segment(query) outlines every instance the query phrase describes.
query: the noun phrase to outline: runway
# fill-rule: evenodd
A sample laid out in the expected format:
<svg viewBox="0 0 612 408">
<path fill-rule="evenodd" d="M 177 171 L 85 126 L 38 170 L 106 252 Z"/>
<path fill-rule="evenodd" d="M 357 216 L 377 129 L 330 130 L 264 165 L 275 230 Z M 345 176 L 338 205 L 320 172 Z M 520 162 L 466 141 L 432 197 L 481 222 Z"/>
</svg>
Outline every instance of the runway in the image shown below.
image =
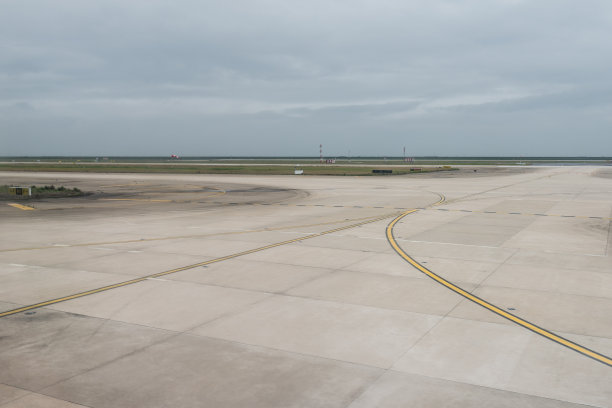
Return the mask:
<svg viewBox="0 0 612 408">
<path fill-rule="evenodd" d="M 0 407 L 42 406 L 63 407 L 173 406 L 266 407 L 418 407 L 461 406 L 612 407 L 612 231 L 612 173 L 608 167 L 577 166 L 506 169 L 488 172 L 383 177 L 217 176 L 192 175 L 0 173 L 2 184 L 52 184 L 94 192 L 87 197 L 0 203 Z"/>
</svg>

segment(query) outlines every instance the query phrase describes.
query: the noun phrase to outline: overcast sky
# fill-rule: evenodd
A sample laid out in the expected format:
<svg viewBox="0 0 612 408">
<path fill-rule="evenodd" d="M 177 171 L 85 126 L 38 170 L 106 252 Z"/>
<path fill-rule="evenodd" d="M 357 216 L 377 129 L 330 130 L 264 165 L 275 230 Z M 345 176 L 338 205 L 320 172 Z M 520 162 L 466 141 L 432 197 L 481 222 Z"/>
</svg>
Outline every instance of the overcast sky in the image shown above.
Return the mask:
<svg viewBox="0 0 612 408">
<path fill-rule="evenodd" d="M 401 155 L 405 145 L 408 155 L 612 155 L 612 1 L 526 0 L 439 1 L 375 0 L 162 1 L 154 0 L 0 0 L 0 155 L 303 155 L 318 156 L 320 142 L 326 155 Z"/>
</svg>

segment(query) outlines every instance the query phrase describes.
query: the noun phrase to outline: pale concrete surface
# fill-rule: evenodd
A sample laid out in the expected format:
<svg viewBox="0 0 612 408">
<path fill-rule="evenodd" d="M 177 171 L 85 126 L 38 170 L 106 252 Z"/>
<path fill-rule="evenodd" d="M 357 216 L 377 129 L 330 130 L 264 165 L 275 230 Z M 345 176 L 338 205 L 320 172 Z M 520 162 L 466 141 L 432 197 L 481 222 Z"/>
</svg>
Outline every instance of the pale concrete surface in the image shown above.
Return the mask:
<svg viewBox="0 0 612 408">
<path fill-rule="evenodd" d="M 14 387 L 8 386 L 0 383 L 0 404 L 4 404 L 11 401 L 15 400 L 29 394 L 29 392 L 25 390 Z"/>
<path fill-rule="evenodd" d="M 289 295 L 351 304 L 371 306 L 386 309 L 407 311 L 437 315 L 444 315 L 461 301 L 455 294 L 443 287 L 434 285 L 426 279 L 389 276 L 378 274 L 360 273 L 345 271 L 338 271 L 332 274 L 313 280 L 287 292 Z"/>
<path fill-rule="evenodd" d="M 52 309 L 76 313 L 82 313 L 87 315 L 145 326 L 177 331 L 185 331 L 264 299 L 270 296 L 264 293 L 181 282 L 168 281 L 161 278 L 148 280 L 139 284 L 127 286 L 70 301 L 48 306 Z"/>
<path fill-rule="evenodd" d="M 397 408 L 413 407 L 428 408 L 451 408 L 455 407 L 476 408 L 488 407 L 505 408 L 573 408 L 584 407 L 584 405 L 571 403 L 519 393 L 505 391 L 453 381 L 446 381 L 440 379 L 411 374 L 405 374 L 392 371 L 386 373 L 352 404 L 349 408 L 369 408 L 374 407 Z"/>
<path fill-rule="evenodd" d="M 612 368 L 524 329 L 445 289 L 400 258 L 386 241 L 385 230 L 388 219 L 198 267 L 33 310 L 0 318 L 0 407 L 354 407 L 578 407 L 612 407 Z M 430 205 L 444 195 L 446 203 L 410 214 L 395 226 L 394 234 L 403 249 L 426 267 L 488 301 L 557 334 L 608 356 L 612 355 L 612 181 L 605 170 L 588 166 L 504 169 L 399 177 L 320 177 L 0 173 L 1 184 L 56 184 L 96 192 L 89 197 L 34 201 L 35 211 L 21 211 L 0 202 L 0 311 L 197 263 L 352 224 L 367 218 Z"/>
<path fill-rule="evenodd" d="M 44 395 L 32 393 L 2 406 L 6 408 L 74 408 L 85 407 L 84 405 L 74 404 L 63 400 L 57 399 Z"/>
<path fill-rule="evenodd" d="M 609 404 L 612 393 L 610 386 L 610 367 L 592 361 L 564 347 L 555 347 L 549 350 L 549 341 L 526 330 L 516 331 L 512 326 L 458 319 L 447 318 L 437 326 L 394 365 L 395 370 L 499 389 L 507 390 L 571 402 L 599 406 Z M 588 383 L 583 381 L 586 372 L 590 373 Z"/>
<path fill-rule="evenodd" d="M 612 299 L 593 296 L 572 295 L 547 291 L 538 291 L 488 286 L 481 286 L 472 293 L 491 302 L 505 309 L 513 308 L 513 312 L 532 322 L 547 322 L 547 328 L 558 331 L 612 338 Z M 466 318 L 472 320 L 497 321 L 497 317 L 490 313 L 484 313 L 485 309 L 478 307 L 470 301 L 465 300 L 449 314 L 455 317 Z"/>
<path fill-rule="evenodd" d="M 287 407 L 327 407 L 344 406 L 357 396 L 380 375 L 380 370 L 346 363 L 303 356 L 229 342 L 184 335 L 180 335 L 84 374 L 46 388 L 43 392 L 59 399 L 73 398 L 88 406 L 116 408 L 132 406 L 145 407 L 207 407 L 211 406 L 228 407 L 272 406 Z"/>
<path fill-rule="evenodd" d="M 117 322 L 91 318 L 85 315 L 75 315 L 47 310 L 39 310 L 34 314 L 21 314 L 2 320 L 2 336 L 0 340 L 0 361 L 2 365 L 0 372 L 0 383 L 34 391 L 85 372 L 169 337 L 172 333 L 170 332 Z"/>
<path fill-rule="evenodd" d="M 290 351 L 378 367 L 387 368 L 438 321 L 440 317 L 434 316 L 332 302 L 317 301 L 284 296 L 275 296 L 250 308 L 245 312 L 213 322 L 193 330 L 195 334 Z"/>
<path fill-rule="evenodd" d="M 242 289 L 254 291 L 274 293 L 282 293 L 292 288 L 319 277 L 332 273 L 333 269 L 297 266 L 270 262 L 246 261 L 239 259 L 234 259 L 223 262 L 206 266 L 206 273 L 202 273 L 202 269 L 192 269 L 165 276 L 165 279 Z"/>
</svg>

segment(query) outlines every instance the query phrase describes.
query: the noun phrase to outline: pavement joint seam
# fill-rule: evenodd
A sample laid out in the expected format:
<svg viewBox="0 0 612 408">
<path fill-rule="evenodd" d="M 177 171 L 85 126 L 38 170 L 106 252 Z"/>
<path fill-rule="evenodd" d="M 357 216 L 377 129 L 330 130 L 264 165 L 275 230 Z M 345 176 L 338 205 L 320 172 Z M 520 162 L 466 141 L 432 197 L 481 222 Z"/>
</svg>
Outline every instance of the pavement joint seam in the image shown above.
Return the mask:
<svg viewBox="0 0 612 408">
<path fill-rule="evenodd" d="M 303 207 L 338 208 L 356 208 L 383 209 L 408 210 L 408 207 L 376 206 L 342 205 L 330 204 L 302 204 L 280 203 L 260 203 L 246 202 L 242 203 L 234 202 L 208 202 L 212 204 L 230 207 L 239 205 L 280 206 Z M 494 211 L 459 209 L 440 208 L 432 210 L 441 211 L 475 213 L 507 215 L 538 216 L 572 218 L 588 218 L 595 219 L 612 220 L 612 217 L 577 215 L 553 214 L 533 213 Z M 139 199 L 99 199 L 106 201 L 134 201 Z M 176 203 L 179 201 L 167 200 L 141 200 L 139 201 L 158 202 L 172 202 Z M 34 210 L 34 208 L 22 208 L 20 209 Z M 419 207 L 417 209 L 427 210 L 427 208 Z M 12 206 L 19 206 L 19 204 L 8 204 Z M 188 203 L 192 201 L 182 201 L 180 202 Z"/>
<path fill-rule="evenodd" d="M 268 227 L 261 229 L 246 230 L 219 232 L 215 232 L 206 234 L 195 234 L 176 236 L 134 239 L 119 241 L 113 241 L 97 242 L 70 244 L 54 244 L 46 246 L 18 248 L 4 249 L 0 249 L 0 253 L 5 252 L 10 252 L 31 250 L 48 249 L 79 247 L 101 245 L 110 245 L 136 243 L 144 242 L 168 240 L 178 239 L 203 238 L 224 235 L 244 234 L 251 233 L 281 231 L 286 229 L 311 227 L 324 225 L 339 224 L 376 218 L 377 216 L 364 217 L 319 223 L 296 225 L 272 228 Z M 304 232 L 304 234 L 312 234 L 309 232 Z"/>
<path fill-rule="evenodd" d="M 520 395 L 525 395 L 557 402 L 563 402 L 586 408 L 606 408 L 599 406 L 574 402 L 567 400 L 548 397 L 539 394 L 515 391 L 511 389 L 500 388 L 476 383 L 460 381 L 452 379 L 432 376 L 420 373 L 416 373 L 406 372 L 394 369 L 389 369 L 390 372 L 405 375 L 411 375 L 423 377 L 439 381 L 442 381 L 472 386 L 480 388 L 489 389 Z"/>
<path fill-rule="evenodd" d="M 425 274 L 429 277 L 450 290 L 502 317 L 507 319 L 535 333 L 605 365 L 612 367 L 612 358 L 567 339 L 511 313 L 491 303 L 472 294 L 435 273 L 422 265 L 404 251 L 398 244 L 393 235 L 393 228 L 404 217 L 415 212 L 417 210 L 411 210 L 401 214 L 389 223 L 387 227 L 386 234 L 389 242 L 397 254 L 418 270 Z"/>
<path fill-rule="evenodd" d="M 335 232 L 357 227 L 389 218 L 396 215 L 397 213 L 383 214 L 371 219 L 325 231 L 267 245 L 209 260 L 202 262 L 157 273 L 93 289 L 58 298 L 52 299 L 3 312 L 0 313 L 0 318 L 23 312 L 66 301 L 125 286 L 141 282 L 150 278 L 154 278 L 194 268 L 227 260 L 232 259 L 273 248 L 303 241 L 309 239 L 334 233 Z"/>
</svg>

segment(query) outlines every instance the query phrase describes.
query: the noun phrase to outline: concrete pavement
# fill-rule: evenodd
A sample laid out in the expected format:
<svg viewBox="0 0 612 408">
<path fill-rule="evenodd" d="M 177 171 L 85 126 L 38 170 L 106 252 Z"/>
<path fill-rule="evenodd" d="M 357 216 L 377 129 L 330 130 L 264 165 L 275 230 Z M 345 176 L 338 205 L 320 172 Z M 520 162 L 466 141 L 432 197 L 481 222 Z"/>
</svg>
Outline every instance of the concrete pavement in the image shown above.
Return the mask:
<svg viewBox="0 0 612 408">
<path fill-rule="evenodd" d="M 394 216 L 409 208 L 422 208 L 402 219 L 393 229 L 398 245 L 419 263 L 471 293 L 570 340 L 608 356 L 612 355 L 612 180 L 606 167 L 542 167 L 489 172 L 388 177 L 328 177 L 62 174 L 0 173 L 1 183 L 54 184 L 97 192 L 89 197 L 35 201 L 35 211 L 23 211 L 0 202 L 0 313 L 134 279 L 139 282 L 0 317 L 0 407 L 172 407 L 350 407 L 531 406 L 535 407 L 612 406 L 612 367 L 542 337 L 498 316 L 438 284 L 400 258 L 387 241 L 385 229 Z M 189 265 L 201 265 L 158 277 L 140 278 Z M 259 248 L 263 249 L 236 257 L 230 256 Z M 429 206 L 444 197 L 442 205 Z M 279 246 L 268 245 L 298 239 Z"/>
</svg>

